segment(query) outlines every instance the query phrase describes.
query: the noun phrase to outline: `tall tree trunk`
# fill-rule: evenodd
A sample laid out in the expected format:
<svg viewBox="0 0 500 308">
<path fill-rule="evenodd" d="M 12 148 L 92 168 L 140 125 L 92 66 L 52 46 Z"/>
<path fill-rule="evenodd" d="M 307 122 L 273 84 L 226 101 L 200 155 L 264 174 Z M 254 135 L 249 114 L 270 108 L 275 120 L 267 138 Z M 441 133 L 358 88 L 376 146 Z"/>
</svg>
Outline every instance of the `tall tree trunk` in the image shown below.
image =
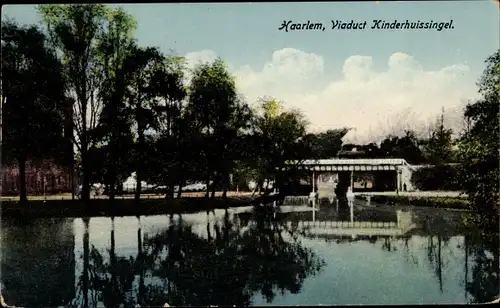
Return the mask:
<svg viewBox="0 0 500 308">
<path fill-rule="evenodd" d="M 90 200 L 90 185 L 89 178 L 88 173 L 89 175 L 88 165 L 87 150 L 82 150 L 81 156 L 82 162 L 82 175 L 81 173 L 82 179 L 82 186 L 81 199 L 82 201 L 86 201 Z M 82 142 L 82 147 L 83 145 L 83 140 Z"/>
<path fill-rule="evenodd" d="M 211 189 L 211 197 L 212 199 L 215 198 L 216 186 L 218 184 L 218 180 L 219 174 L 216 170 L 214 177 Z"/>
<path fill-rule="evenodd" d="M 211 170 L 207 169 L 207 173 L 205 182 L 206 184 L 206 189 L 205 198 L 209 198 L 210 186 L 210 171 Z"/>
<path fill-rule="evenodd" d="M 135 199 L 136 201 L 140 200 L 141 191 L 142 169 L 142 155 L 140 155 L 144 145 L 145 141 L 144 131 L 141 126 L 138 129 L 138 144 L 136 156 L 136 184 Z"/>
<path fill-rule="evenodd" d="M 178 184 L 177 198 L 181 198 L 182 194 L 182 187 L 183 187 L 185 183 L 184 179 L 181 179 Z"/>
<path fill-rule="evenodd" d="M 109 200 L 115 200 L 117 182 L 117 178 L 115 170 L 114 162 L 111 162 L 110 174 L 109 179 L 110 179 L 107 186 L 108 188 L 108 192 Z"/>
<path fill-rule="evenodd" d="M 174 198 L 175 190 L 175 185 L 173 184 L 169 184 L 167 185 L 168 189 L 167 199 L 168 197 L 168 199 L 172 199 Z"/>
<path fill-rule="evenodd" d="M 115 130 L 114 133 L 113 140 L 114 140 L 111 151 L 111 160 L 109 163 L 110 167 L 109 174 L 108 192 L 108 195 L 110 200 L 114 200 L 116 195 L 116 189 L 118 180 L 117 177 L 117 166 L 118 156 L 121 154 L 117 152 L 117 146 L 116 141 L 117 137 L 117 133 Z"/>
<path fill-rule="evenodd" d="M 27 201 L 27 197 L 26 176 L 26 163 L 27 159 L 23 157 L 19 158 L 18 157 L 19 171 L 19 183 L 20 193 L 19 198 L 20 196 L 20 202 L 25 202 Z"/>
<path fill-rule="evenodd" d="M 169 137 L 172 136 L 171 119 L 170 111 L 167 115 L 167 134 Z"/>
<path fill-rule="evenodd" d="M 80 135 L 81 151 L 82 177 L 82 184 L 81 201 L 90 201 L 90 186 L 89 175 L 90 173 L 88 159 L 88 149 L 89 141 L 88 143 L 87 124 L 87 77 L 85 72 L 83 72 L 83 76 L 81 84 L 79 85 L 80 89 L 79 93 L 78 98 L 80 104 L 81 112 L 82 131 Z"/>
<path fill-rule="evenodd" d="M 135 200 L 138 201 L 140 200 L 142 186 L 141 188 L 141 181 L 139 176 L 140 172 L 139 170 L 136 170 L 136 177 L 137 177 L 135 193 Z"/>
<path fill-rule="evenodd" d="M 114 200 L 116 195 L 116 186 L 117 186 L 116 182 L 113 182 L 112 184 L 108 186 L 108 192 L 109 200 Z"/>
<path fill-rule="evenodd" d="M 227 198 L 227 194 L 229 183 L 230 185 L 229 176 L 228 172 L 224 172 L 223 179 L 223 189 L 222 198 L 225 199 Z"/>
<path fill-rule="evenodd" d="M 71 189 L 72 199 L 74 202 L 75 198 L 75 161 L 73 155 L 73 149 L 71 148 L 71 153 L 72 154 L 71 161 L 70 179 L 71 183 Z M 72 148 L 73 147 L 73 143 L 71 143 L 71 146 Z"/>
</svg>

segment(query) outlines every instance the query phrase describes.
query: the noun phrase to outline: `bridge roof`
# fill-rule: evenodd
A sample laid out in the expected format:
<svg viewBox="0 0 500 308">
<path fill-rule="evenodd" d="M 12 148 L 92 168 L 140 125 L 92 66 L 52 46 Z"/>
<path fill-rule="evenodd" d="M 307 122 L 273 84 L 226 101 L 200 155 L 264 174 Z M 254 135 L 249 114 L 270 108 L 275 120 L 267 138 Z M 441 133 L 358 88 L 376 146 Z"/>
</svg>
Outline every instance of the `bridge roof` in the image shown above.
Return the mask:
<svg viewBox="0 0 500 308">
<path fill-rule="evenodd" d="M 334 159 L 305 160 L 303 163 L 305 165 L 409 165 L 404 159 L 338 159 L 336 158 Z"/>
</svg>

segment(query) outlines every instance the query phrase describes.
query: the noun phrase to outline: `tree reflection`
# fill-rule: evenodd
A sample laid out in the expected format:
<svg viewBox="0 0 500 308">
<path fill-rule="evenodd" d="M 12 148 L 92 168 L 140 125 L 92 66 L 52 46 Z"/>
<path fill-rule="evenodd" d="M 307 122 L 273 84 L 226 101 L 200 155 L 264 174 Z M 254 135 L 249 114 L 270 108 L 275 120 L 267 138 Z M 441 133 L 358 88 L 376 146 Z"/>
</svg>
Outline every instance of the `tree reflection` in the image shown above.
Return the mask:
<svg viewBox="0 0 500 308">
<path fill-rule="evenodd" d="M 473 296 L 472 303 L 484 303 L 492 300 L 498 296 L 500 292 L 500 263 L 499 265 L 500 258 L 499 235 L 498 233 L 483 234 L 479 233 L 465 238 L 467 242 L 466 249 L 471 249 L 467 253 L 472 255 L 473 263 L 472 270 L 471 281 L 466 281 L 466 290 Z M 470 239 L 472 243 L 467 243 Z"/>
<path fill-rule="evenodd" d="M 109 258 L 106 259 L 94 246 L 90 244 L 89 235 L 89 219 L 84 217 L 83 221 L 84 225 L 83 242 L 83 269 L 81 274 L 78 279 L 77 290 L 77 296 L 68 307 L 96 307 L 100 301 L 106 307 L 118 307 L 123 304 L 126 308 L 134 305 L 134 301 L 131 296 L 133 290 L 132 286 L 135 276 L 136 271 L 134 267 L 137 261 L 133 258 L 117 257 L 115 251 L 115 241 L 114 216 L 111 220 L 111 230 L 110 235 L 111 243 L 109 251 L 108 249 Z"/>
<path fill-rule="evenodd" d="M 108 251 L 109 257 L 107 262 L 97 249 L 93 247 L 90 255 L 91 263 L 90 269 L 92 284 L 95 291 L 99 292 L 101 300 L 105 307 L 118 307 L 123 304 L 125 308 L 133 305 L 135 301 L 132 296 L 133 288 L 133 283 L 137 272 L 135 266 L 140 257 L 134 258 L 117 257 L 115 249 L 115 231 L 114 217 L 111 218 L 111 229 L 110 233 L 111 245 Z"/>
<path fill-rule="evenodd" d="M 403 239 L 385 239 L 382 245 L 382 249 L 390 251 L 389 247 L 394 247 L 399 244 L 403 244 L 403 250 L 408 257 L 407 261 L 418 265 L 417 259 L 414 254 L 421 248 L 425 250 L 427 260 L 436 277 L 441 292 L 443 292 L 443 272 L 452 265 L 445 261 L 449 260 L 451 255 L 453 260 L 459 260 L 463 257 L 455 256 L 449 244 L 451 237 L 459 234 L 463 234 L 463 243 L 457 247 L 463 250 L 464 286 L 466 292 L 473 298 L 469 299 L 471 303 L 483 303 L 491 301 L 499 295 L 500 291 L 500 254 L 499 239 L 500 237 L 498 233 L 487 232 L 476 226 L 468 225 L 468 231 L 461 230 L 455 226 L 445 222 L 442 217 L 426 217 L 426 221 L 423 225 L 423 229 L 426 240 L 424 245 L 415 249 L 410 249 L 409 238 Z"/>
<path fill-rule="evenodd" d="M 243 233 L 243 237 L 245 244 L 243 250 L 243 255 L 247 257 L 248 264 L 251 269 L 251 276 L 249 280 L 249 288 L 254 292 L 259 292 L 265 297 L 268 302 L 272 302 L 276 294 L 275 288 L 283 293 L 286 291 L 293 293 L 298 293 L 306 277 L 316 274 L 325 263 L 318 259 L 312 251 L 301 246 L 297 234 L 294 230 L 287 228 L 280 218 L 282 215 L 274 215 L 280 208 L 262 207 L 258 207 L 254 209 L 254 218 L 249 225 L 249 229 Z M 284 234 L 292 240 L 287 241 L 284 237 Z"/>
<path fill-rule="evenodd" d="M 125 259 L 117 257 L 114 252 L 114 229 L 111 233 L 111 245 L 109 262 L 104 261 L 103 256 L 95 249 L 91 249 L 89 270 L 93 288 L 101 294 L 100 298 L 106 307 L 118 307 L 121 303 L 125 307 L 129 307 L 136 303 L 146 306 L 161 306 L 166 302 L 173 306 L 222 305 L 250 305 L 252 296 L 260 292 L 269 302 L 273 300 L 277 292 L 299 293 L 305 278 L 318 272 L 324 264 L 312 251 L 301 246 L 294 231 L 286 228 L 277 217 L 275 208 L 259 207 L 253 211 L 251 220 L 245 221 L 232 217 L 227 209 L 223 218 L 212 223 L 207 218 L 207 238 L 198 234 L 180 216 L 170 215 L 168 229 L 150 238 L 142 239 L 140 227 L 138 233 L 138 254 L 136 258 Z M 140 281 L 136 284 L 133 283 L 135 277 Z"/>
<path fill-rule="evenodd" d="M 84 227 L 83 240 L 83 268 L 81 274 L 77 277 L 76 293 L 75 297 L 67 307 L 81 307 L 85 308 L 89 307 L 89 258 L 89 221 L 91 221 L 87 218 L 83 218 Z M 94 301 L 92 306 L 95 306 Z"/>
</svg>

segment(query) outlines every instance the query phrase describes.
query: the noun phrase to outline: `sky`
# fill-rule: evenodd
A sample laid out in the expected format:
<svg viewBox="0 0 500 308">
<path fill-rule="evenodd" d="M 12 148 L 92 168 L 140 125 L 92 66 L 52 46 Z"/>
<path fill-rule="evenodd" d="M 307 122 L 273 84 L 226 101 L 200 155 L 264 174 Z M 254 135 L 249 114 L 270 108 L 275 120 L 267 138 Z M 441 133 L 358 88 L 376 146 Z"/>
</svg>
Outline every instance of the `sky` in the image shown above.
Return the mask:
<svg viewBox="0 0 500 308">
<path fill-rule="evenodd" d="M 378 141 L 385 135 L 391 133 L 397 134 L 409 128 L 424 133 L 444 108 L 446 123 L 458 131 L 461 125 L 460 117 L 464 104 L 477 98 L 477 81 L 485 67 L 485 59 L 499 49 L 500 31 L 498 3 L 492 0 L 472 1 L 361 2 L 273 3 L 204 3 L 132 4 L 120 5 L 135 18 L 138 24 L 136 35 L 139 44 L 146 46 L 157 46 L 166 53 L 173 52 L 186 57 L 189 67 L 194 67 L 197 63 L 211 61 L 218 57 L 224 60 L 235 77 L 238 92 L 244 95 L 250 104 L 254 104 L 259 97 L 270 96 L 282 101 L 284 107 L 300 109 L 309 121 L 309 131 L 317 132 L 348 126 L 354 128 L 343 141 L 360 142 Z M 371 29 L 374 20 L 409 22 L 452 22 L 453 29 Z M 36 8 L 32 5 L 3 5 L 2 18 L 9 17 L 23 24 L 40 23 Z M 284 21 L 295 23 L 321 23 L 325 30 L 278 30 Z M 344 22 L 367 22 L 365 29 L 332 29 L 332 20 Z"/>
</svg>

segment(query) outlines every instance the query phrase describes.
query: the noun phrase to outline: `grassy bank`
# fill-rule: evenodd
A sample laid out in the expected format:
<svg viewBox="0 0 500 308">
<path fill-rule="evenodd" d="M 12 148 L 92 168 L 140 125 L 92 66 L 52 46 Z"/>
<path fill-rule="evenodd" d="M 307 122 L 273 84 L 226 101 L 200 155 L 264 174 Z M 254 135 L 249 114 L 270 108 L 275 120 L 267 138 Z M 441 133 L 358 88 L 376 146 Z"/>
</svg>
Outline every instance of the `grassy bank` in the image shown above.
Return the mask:
<svg viewBox="0 0 500 308">
<path fill-rule="evenodd" d="M 105 199 L 94 199 L 87 202 L 83 202 L 79 200 L 33 200 L 23 203 L 16 201 L 2 201 L 1 208 L 1 213 L 3 217 L 27 218 L 46 217 L 84 217 L 107 216 L 126 216 L 153 215 L 192 212 L 221 208 L 244 206 L 251 205 L 255 200 L 249 196 L 242 196 L 240 197 L 235 197 L 207 199 L 203 197 L 197 197 L 174 199 L 142 199 L 138 201 L 131 199 L 118 199 L 113 201 Z"/>
<path fill-rule="evenodd" d="M 445 208 L 458 209 L 468 209 L 468 201 L 466 198 L 458 197 L 427 197 L 405 196 L 371 196 L 371 202 L 382 204 L 395 205 L 409 205 L 423 207 Z M 366 200 L 366 196 L 357 196 L 358 199 Z"/>
</svg>

